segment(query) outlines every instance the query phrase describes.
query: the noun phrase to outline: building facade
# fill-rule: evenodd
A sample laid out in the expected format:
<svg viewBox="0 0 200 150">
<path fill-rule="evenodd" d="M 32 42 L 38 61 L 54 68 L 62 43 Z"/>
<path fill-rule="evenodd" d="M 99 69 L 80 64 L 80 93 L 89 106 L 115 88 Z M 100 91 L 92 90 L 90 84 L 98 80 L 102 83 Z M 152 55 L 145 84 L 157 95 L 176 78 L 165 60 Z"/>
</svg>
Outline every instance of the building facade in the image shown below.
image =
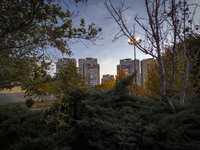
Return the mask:
<svg viewBox="0 0 200 150">
<path fill-rule="evenodd" d="M 148 65 L 149 67 L 149 63 L 153 60 L 151 59 L 144 59 L 142 60 L 141 61 L 141 84 L 143 88 L 144 86 L 144 84 L 146 80 L 147 70 Z"/>
<path fill-rule="evenodd" d="M 79 69 L 81 74 L 83 74 L 86 80 L 86 83 L 91 86 L 94 87 L 94 86 L 99 84 L 100 82 L 100 66 L 97 62 L 97 59 L 95 58 L 88 58 L 84 59 L 79 59 Z"/>
<path fill-rule="evenodd" d="M 106 80 L 113 79 L 114 81 L 114 75 L 106 74 L 107 75 L 103 75 L 101 82 L 101 83 L 105 83 Z"/>
<path fill-rule="evenodd" d="M 120 64 L 118 65 L 117 66 L 117 74 L 122 70 L 124 70 L 125 71 L 127 75 L 129 75 L 133 73 L 134 73 L 134 66 L 135 66 L 134 64 L 135 60 L 132 60 L 129 58 L 125 59 L 120 60 Z M 137 83 L 139 85 L 141 85 L 140 68 L 140 62 L 137 58 L 136 60 L 136 65 Z"/>
<path fill-rule="evenodd" d="M 57 63 L 56 64 L 56 74 L 58 74 L 63 67 L 67 67 L 68 65 L 73 63 L 76 67 L 76 59 L 72 58 L 61 58 L 63 59 L 58 59 Z"/>
</svg>

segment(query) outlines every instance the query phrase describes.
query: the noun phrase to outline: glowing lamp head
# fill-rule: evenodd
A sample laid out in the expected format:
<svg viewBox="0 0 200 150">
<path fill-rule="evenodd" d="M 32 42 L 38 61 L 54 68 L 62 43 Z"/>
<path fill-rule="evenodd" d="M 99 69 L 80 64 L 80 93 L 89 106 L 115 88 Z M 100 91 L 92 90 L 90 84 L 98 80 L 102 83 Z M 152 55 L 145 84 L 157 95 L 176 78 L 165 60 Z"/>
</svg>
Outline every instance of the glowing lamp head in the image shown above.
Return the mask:
<svg viewBox="0 0 200 150">
<path fill-rule="evenodd" d="M 129 38 L 127 41 L 130 45 L 131 41 Z"/>
<path fill-rule="evenodd" d="M 141 40 L 138 36 L 136 39 L 135 37 L 135 42 L 139 43 Z"/>
</svg>

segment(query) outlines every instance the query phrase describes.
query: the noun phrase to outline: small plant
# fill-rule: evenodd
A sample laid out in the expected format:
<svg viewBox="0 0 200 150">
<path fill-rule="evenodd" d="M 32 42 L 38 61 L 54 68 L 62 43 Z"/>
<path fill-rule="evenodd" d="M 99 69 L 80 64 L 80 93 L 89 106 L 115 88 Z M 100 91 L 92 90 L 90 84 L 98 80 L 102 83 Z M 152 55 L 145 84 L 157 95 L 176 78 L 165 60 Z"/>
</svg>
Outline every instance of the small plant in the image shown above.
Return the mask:
<svg viewBox="0 0 200 150">
<path fill-rule="evenodd" d="M 33 106 L 34 102 L 32 98 L 28 98 L 30 99 L 27 99 L 25 103 L 28 108 L 31 108 Z"/>
</svg>

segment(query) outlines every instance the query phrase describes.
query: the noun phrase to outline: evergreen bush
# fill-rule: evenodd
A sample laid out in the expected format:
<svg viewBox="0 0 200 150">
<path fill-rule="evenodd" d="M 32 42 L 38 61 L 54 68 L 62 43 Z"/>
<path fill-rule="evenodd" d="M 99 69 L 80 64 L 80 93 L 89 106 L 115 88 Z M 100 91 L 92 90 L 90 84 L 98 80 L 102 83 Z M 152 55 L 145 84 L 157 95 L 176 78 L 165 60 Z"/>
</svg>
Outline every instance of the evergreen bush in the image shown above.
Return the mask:
<svg viewBox="0 0 200 150">
<path fill-rule="evenodd" d="M 192 102 L 184 105 L 184 106 L 177 104 L 176 105 L 178 112 L 175 114 L 171 114 L 167 106 L 156 96 L 150 96 L 146 98 L 137 97 L 129 94 L 128 85 L 132 82 L 130 76 L 120 81 L 113 89 L 107 91 L 95 90 L 89 91 L 83 88 L 79 88 L 75 89 L 68 94 L 61 98 L 49 109 L 44 112 L 40 111 L 32 111 L 24 107 L 18 106 L 8 107 L 0 106 L 0 145 L 1 149 L 49 149 L 68 149 L 77 150 L 81 149 L 94 150 L 125 150 L 129 149 L 140 150 L 177 150 L 200 149 L 200 111 L 198 103 L 193 104 Z"/>
<path fill-rule="evenodd" d="M 94 90 L 86 96 L 72 97 L 68 96 L 68 101 L 78 101 L 78 105 L 84 106 L 79 110 L 82 115 L 76 119 L 77 125 L 67 129 L 68 130 L 66 138 L 67 144 L 76 149 L 83 147 L 86 149 L 98 149 L 103 150 L 108 149 L 112 150 L 113 149 L 119 150 L 126 149 L 134 149 L 138 150 L 151 149 L 172 149 L 176 150 L 193 149 L 200 149 L 200 144 L 199 119 L 200 113 L 198 107 L 188 105 L 183 108 L 179 107 L 180 112 L 176 114 L 172 115 L 166 105 L 161 101 L 159 97 L 151 96 L 147 99 L 142 98 L 129 95 L 127 87 L 131 81 L 130 77 L 123 79 L 126 81 L 121 82 L 112 89 L 107 91 Z M 79 95 L 80 91 L 74 91 L 74 95 Z"/>
<path fill-rule="evenodd" d="M 26 100 L 25 103 L 28 108 L 31 108 L 34 104 L 34 100 L 31 98 L 30 98 Z"/>
<path fill-rule="evenodd" d="M 53 150 L 54 148 L 51 132 L 49 132 L 49 131 L 46 124 L 43 120 L 44 120 L 42 111 L 32 111 L 21 105 L 17 104 L 18 105 L 8 105 L 0 106 L 0 149 L 3 150 L 7 150 L 11 149 L 16 150 L 20 150 L 35 149 L 33 148 L 40 149 L 46 149 Z"/>
</svg>

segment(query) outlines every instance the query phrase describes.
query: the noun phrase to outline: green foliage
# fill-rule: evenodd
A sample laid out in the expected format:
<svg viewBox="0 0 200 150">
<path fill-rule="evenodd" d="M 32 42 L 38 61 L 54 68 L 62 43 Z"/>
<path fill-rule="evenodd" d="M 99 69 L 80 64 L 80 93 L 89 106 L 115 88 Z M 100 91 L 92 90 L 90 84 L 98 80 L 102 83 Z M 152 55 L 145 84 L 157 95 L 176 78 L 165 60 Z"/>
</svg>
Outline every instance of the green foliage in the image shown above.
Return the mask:
<svg viewBox="0 0 200 150">
<path fill-rule="evenodd" d="M 194 63 L 191 69 L 189 77 L 189 81 L 188 90 L 187 92 L 189 96 L 193 96 L 195 92 L 195 94 L 196 94 L 200 93 L 200 61 L 199 57 L 200 59 L 200 54 L 198 54 L 197 58 L 198 58 Z M 187 39 L 189 42 L 188 48 L 187 52 L 190 63 L 191 62 L 195 60 L 195 55 L 196 57 L 198 50 L 199 52 L 200 44 L 200 35 L 194 35 L 192 36 L 188 39 Z"/>
<path fill-rule="evenodd" d="M 52 94 L 56 96 L 60 95 L 61 94 L 66 94 L 78 87 L 83 87 L 87 88 L 87 85 L 85 84 L 85 80 L 83 76 L 83 75 L 78 72 L 78 68 L 74 65 L 76 64 L 70 63 L 72 64 L 68 64 L 65 68 L 64 66 L 57 75 L 56 77 L 52 78 L 49 82 L 45 83 L 42 83 L 27 87 L 26 88 L 26 94 L 30 96 L 34 95 L 35 94 L 39 97 Z"/>
<path fill-rule="evenodd" d="M 193 96 L 186 99 L 186 102 L 187 100 L 189 104 L 190 103 L 193 105 L 200 104 L 200 94 L 198 93 L 194 95 Z"/>
<path fill-rule="evenodd" d="M 69 128 L 71 123 L 73 120 L 73 119 L 69 113 L 69 102 L 63 102 L 62 97 L 62 95 L 59 100 L 58 99 L 56 103 L 55 103 L 51 109 L 48 109 L 48 112 L 46 114 L 46 120 L 45 120 L 47 124 L 50 124 L 50 126 L 54 127 L 52 128 L 56 130 L 56 135 L 58 139 L 59 134 L 63 129 L 68 128 Z"/>
<path fill-rule="evenodd" d="M 111 88 L 111 92 L 113 92 L 113 94 L 120 95 L 127 95 L 129 93 L 128 86 L 129 86 L 131 85 L 136 74 L 134 73 L 131 75 L 127 76 L 124 78 L 123 79 L 120 75 L 119 80 L 116 84 L 112 90 Z"/>
<path fill-rule="evenodd" d="M 181 110 L 179 113 L 172 115 L 165 104 L 161 101 L 159 97 L 152 96 L 147 99 L 143 99 L 138 97 L 134 97 L 120 93 L 118 95 L 108 92 L 104 92 L 99 90 L 95 90 L 88 95 L 86 99 L 80 97 L 80 104 L 83 103 L 86 107 L 81 111 L 83 115 L 77 120 L 77 125 L 69 129 L 66 139 L 69 143 L 68 144 L 76 149 L 82 147 L 86 149 L 150 149 L 187 149 L 191 147 L 193 149 L 198 149 L 200 146 L 199 140 L 200 136 L 199 124 L 200 112 L 198 107 L 190 105 L 184 107 L 180 106 L 176 107 Z M 118 87 L 124 88 L 124 87 L 128 86 L 127 82 L 121 82 L 126 84 Z M 192 122 L 188 122 L 188 118 Z M 122 90 L 127 93 L 126 91 Z"/>
<path fill-rule="evenodd" d="M 146 80 L 144 84 L 146 89 L 152 94 L 160 95 L 160 89 L 161 85 L 159 77 L 155 74 L 155 71 L 158 75 L 159 73 L 159 66 L 158 61 L 153 60 L 153 62 L 151 59 L 149 62 L 148 60 L 147 69 L 147 73 L 145 77 L 146 77 Z"/>
<path fill-rule="evenodd" d="M 67 8 L 72 4 L 76 5 L 79 2 L 83 2 L 88 0 L 78 0 L 68 1 L 68 0 L 64 2 L 59 0 L 28 0 L 24 1 L 20 0 L 2 0 L 0 10 L 1 17 L 0 18 L 0 45 L 1 49 L 0 58 L 0 89 L 5 88 L 11 88 L 16 85 L 20 85 L 26 90 L 30 91 L 30 93 L 34 91 L 40 94 L 42 91 L 36 89 L 33 85 L 37 83 L 42 83 L 47 82 L 50 80 L 45 70 L 47 70 L 51 62 L 49 62 L 51 59 L 49 48 L 53 48 L 62 54 L 66 54 L 71 55 L 70 47 L 68 43 L 75 39 L 82 40 L 88 40 L 92 41 L 98 38 L 101 28 L 96 28 L 94 23 L 89 24 L 87 28 L 84 18 L 80 20 L 80 26 L 73 25 L 73 17 L 75 17 L 75 13 Z"/>
<path fill-rule="evenodd" d="M 166 48 L 164 53 L 162 54 L 163 62 L 165 67 L 166 75 L 166 92 L 169 97 L 179 96 L 183 87 L 183 80 L 185 75 L 186 67 L 184 56 L 182 51 L 184 47 L 182 42 L 178 42 L 176 46 L 176 53 L 177 54 L 173 53 L 172 48 Z M 186 50 L 189 63 L 192 64 L 189 74 L 189 78 L 186 93 L 186 97 L 191 97 L 194 95 L 198 94 L 200 91 L 200 63 L 199 59 L 195 60 L 198 51 L 200 46 L 200 37 L 198 34 L 194 34 L 189 36 L 186 40 L 187 46 Z M 160 93 L 160 81 L 158 77 L 156 75 L 153 70 L 153 65 L 151 60 L 147 66 L 147 74 L 146 79 L 145 86 L 152 94 L 156 94 L 159 95 Z M 156 60 L 154 63 L 154 68 L 158 75 L 159 73 L 159 66 Z M 177 55 L 175 61 L 175 63 L 173 59 L 173 58 L 176 54 Z M 199 53 L 197 57 L 198 59 L 199 57 Z M 173 71 L 174 68 L 174 73 Z"/>
<path fill-rule="evenodd" d="M 178 113 L 174 114 L 171 114 L 167 106 L 160 99 L 160 97 L 151 95 L 146 99 L 129 95 L 125 89 L 132 82 L 130 78 L 134 76 L 133 75 L 120 81 L 122 85 L 114 87 L 111 91 L 93 90 L 89 91 L 83 88 L 77 88 L 73 90 L 66 95 L 60 98 L 49 110 L 45 111 L 44 116 L 42 112 L 32 112 L 26 108 L 22 107 L 0 107 L 0 139 L 1 137 L 0 146 L 4 149 L 68 149 L 77 150 L 81 149 L 96 150 L 114 150 L 112 149 L 121 150 L 131 149 L 140 150 L 152 149 L 159 150 L 175 150 L 200 149 L 200 113 L 199 104 L 192 105 L 192 101 L 182 106 L 178 104 L 176 106 Z"/>
<path fill-rule="evenodd" d="M 68 93 L 70 94 L 64 96 L 64 98 L 61 94 L 61 96 L 53 105 L 45 114 L 46 117 L 47 115 L 47 120 L 45 121 L 53 126 L 56 125 L 54 128 L 60 127 L 63 128 L 69 128 L 74 123 L 73 121 L 81 119 L 84 114 L 83 112 L 84 110 L 84 105 L 82 104 L 82 100 L 85 100 L 87 97 L 89 93 L 86 89 L 82 88 L 77 88 L 75 89 Z"/>
<path fill-rule="evenodd" d="M 31 98 L 30 98 L 26 100 L 25 103 L 28 108 L 31 108 L 34 104 L 34 100 Z"/>
<path fill-rule="evenodd" d="M 66 94 L 78 87 L 87 87 L 85 83 L 85 79 L 84 79 L 83 75 L 78 72 L 78 68 L 75 66 L 76 65 L 72 63 L 68 65 L 68 66 L 61 69 L 59 74 L 58 75 L 58 80 L 61 82 L 60 85 L 61 92 Z"/>
<path fill-rule="evenodd" d="M 185 39 L 185 42 L 187 46 L 186 49 L 186 54 L 188 58 L 188 63 L 191 64 L 192 64 L 190 69 L 187 86 L 186 93 L 186 98 L 188 97 L 192 97 L 200 92 L 200 75 L 199 77 L 200 71 L 200 65 L 199 56 L 198 52 L 200 45 L 200 37 L 198 34 L 194 34 L 192 35 L 191 35 Z M 177 44 L 177 55 L 175 75 L 174 86 L 174 94 L 176 94 L 178 95 L 183 87 L 183 80 L 185 75 L 186 67 L 185 59 L 183 53 L 184 46 L 182 42 L 178 43 Z M 168 57 L 173 57 L 172 56 L 173 54 L 171 52 L 171 56 L 169 54 Z M 168 63 L 169 61 L 165 62 Z M 198 53 L 198 56 L 195 55 L 197 55 Z"/>
<path fill-rule="evenodd" d="M 4 105 L 6 106 L 0 106 L 0 146 L 2 150 L 13 149 L 23 150 L 28 149 L 51 149 L 51 145 L 49 145 L 52 141 L 50 134 L 47 131 L 45 123 L 42 118 L 42 112 L 38 111 L 31 111 L 25 107 L 23 107 L 20 105 L 8 105 L 10 106 Z"/>
<path fill-rule="evenodd" d="M 200 140 L 199 120 L 200 116 L 198 107 L 190 106 L 189 108 L 188 105 L 185 109 L 180 112 L 174 115 L 165 115 L 161 116 L 156 114 L 153 118 L 152 116 L 151 123 L 152 121 L 156 121 L 158 122 L 147 126 L 147 130 L 146 135 L 147 137 L 151 138 L 152 142 L 159 147 L 163 149 L 199 149 L 200 145 L 199 138 Z M 181 109 L 181 107 L 178 108 Z M 151 145 L 151 143 L 148 144 Z"/>
</svg>

